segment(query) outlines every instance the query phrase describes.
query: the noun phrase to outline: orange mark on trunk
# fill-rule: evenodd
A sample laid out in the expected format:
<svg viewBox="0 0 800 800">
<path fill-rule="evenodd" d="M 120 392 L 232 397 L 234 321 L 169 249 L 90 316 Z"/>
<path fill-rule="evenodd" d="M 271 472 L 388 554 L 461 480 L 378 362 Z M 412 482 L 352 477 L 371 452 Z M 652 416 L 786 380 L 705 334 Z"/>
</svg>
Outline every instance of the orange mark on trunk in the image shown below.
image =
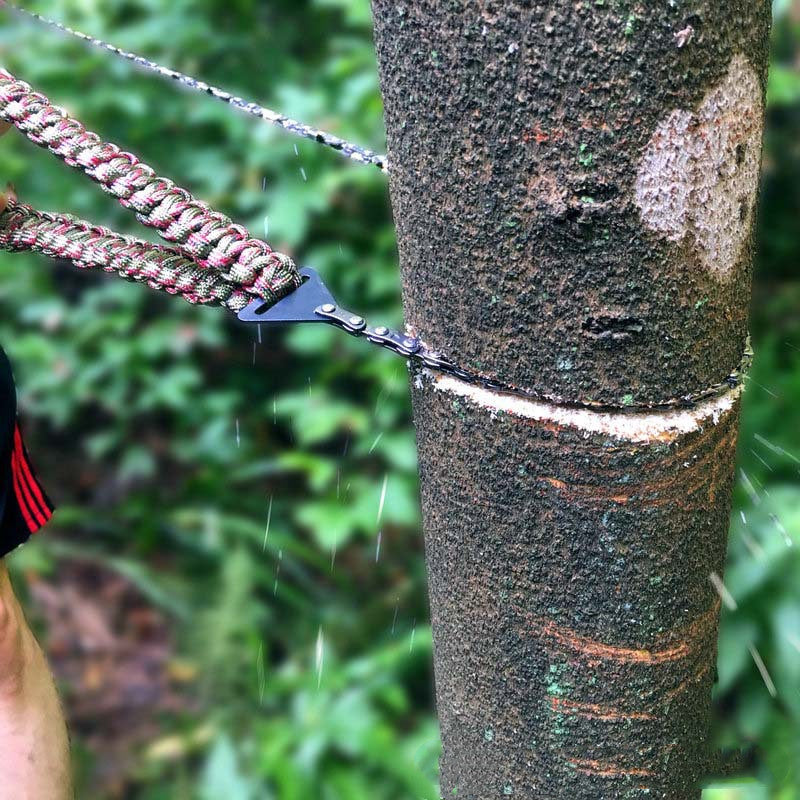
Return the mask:
<svg viewBox="0 0 800 800">
<path fill-rule="evenodd" d="M 550 697 L 550 703 L 553 711 L 565 714 L 572 714 L 607 721 L 635 719 L 640 720 L 651 720 L 655 717 L 651 713 L 636 711 L 623 711 L 610 706 L 588 703 L 581 703 L 558 697 Z"/>
<path fill-rule="evenodd" d="M 550 134 L 542 129 L 538 122 L 532 129 L 524 131 L 522 135 L 523 141 L 527 142 L 533 140 L 538 144 L 541 144 L 550 140 Z M 555 138 L 564 138 L 556 136 Z"/>
<path fill-rule="evenodd" d="M 709 663 L 704 665 L 692 675 L 687 678 L 676 687 L 665 694 L 664 698 L 664 702 L 667 703 L 671 702 L 674 698 L 688 689 L 691 685 L 700 681 L 710 670 L 712 665 Z"/>
<path fill-rule="evenodd" d="M 687 448 L 672 455 L 661 466 L 668 476 L 632 485 L 628 482 L 623 489 L 618 476 L 610 486 L 601 486 L 591 483 L 569 483 L 553 476 L 541 476 L 542 480 L 567 495 L 570 500 L 594 505 L 612 502 L 622 505 L 632 502 L 638 505 L 650 507 L 660 507 L 672 505 L 685 511 L 693 511 L 714 502 L 718 485 L 721 479 L 720 471 L 731 459 L 730 451 L 736 448 L 737 432 L 734 425 L 721 430 L 712 429 L 701 436 Z M 700 458 L 694 458 L 694 452 L 698 446 L 706 447 L 715 436 L 720 437 L 714 447 Z"/>
<path fill-rule="evenodd" d="M 689 644 L 684 642 L 659 650 L 653 650 L 621 647 L 602 643 L 588 637 L 582 636 L 571 631 L 561 629 L 553 622 L 549 621 L 538 625 L 538 632 L 555 640 L 566 647 L 579 653 L 601 659 L 630 663 L 638 662 L 643 663 L 661 663 L 679 660 L 688 656 L 690 652 Z"/>
<path fill-rule="evenodd" d="M 640 777 L 652 777 L 656 775 L 653 771 L 641 768 L 629 767 L 618 765 L 612 762 L 606 762 L 590 759 L 569 759 L 568 763 L 580 772 L 587 774 L 603 777 L 635 776 Z"/>
<path fill-rule="evenodd" d="M 705 507 L 714 500 L 724 467 L 730 460 L 730 451 L 736 447 L 737 431 L 734 414 L 726 414 L 719 424 L 705 429 L 687 445 L 676 450 L 659 462 L 659 472 L 667 476 L 632 484 L 627 479 L 622 483 L 624 472 L 603 467 L 603 474 L 608 480 L 606 486 L 583 482 L 569 482 L 554 476 L 540 476 L 539 480 L 566 494 L 569 500 L 594 506 L 611 502 L 622 505 L 630 502 L 647 507 L 660 507 L 671 504 L 689 513 Z M 707 450 L 699 458 L 696 454 L 697 450 Z"/>
<path fill-rule="evenodd" d="M 674 637 L 679 640 L 674 644 L 658 649 L 632 648 L 606 644 L 561 627 L 551 620 L 543 621 L 533 619 L 530 624 L 535 633 L 553 640 L 566 648 L 589 658 L 627 663 L 659 664 L 672 662 L 687 658 L 695 650 L 698 643 L 715 626 L 720 604 L 718 597 L 710 609 L 693 622 L 674 632 Z"/>
<path fill-rule="evenodd" d="M 620 504 L 626 504 L 629 499 L 629 495 L 625 493 L 609 494 L 611 490 L 600 487 L 583 484 L 572 486 L 568 484 L 564 481 L 551 476 L 542 476 L 542 479 L 551 486 L 559 490 L 568 492 L 574 497 L 581 499 L 587 499 L 595 501 L 607 499 Z"/>
</svg>

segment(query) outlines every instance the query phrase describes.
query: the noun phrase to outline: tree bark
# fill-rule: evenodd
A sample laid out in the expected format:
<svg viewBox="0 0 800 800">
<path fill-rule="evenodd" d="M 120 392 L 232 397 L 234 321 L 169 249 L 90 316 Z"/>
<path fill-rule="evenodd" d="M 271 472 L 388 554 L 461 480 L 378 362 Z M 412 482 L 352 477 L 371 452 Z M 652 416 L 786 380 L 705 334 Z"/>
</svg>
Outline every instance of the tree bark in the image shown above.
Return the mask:
<svg viewBox="0 0 800 800">
<path fill-rule="evenodd" d="M 533 394 L 534 399 L 477 389 L 441 375 L 417 371 L 413 381 L 434 642 L 437 701 L 443 740 L 441 795 L 466 800 L 501 798 L 695 798 L 712 767 L 709 726 L 719 600 L 708 576 L 723 569 L 740 400 L 735 388 L 683 410 L 653 408 L 720 383 L 739 363 L 745 346 L 768 49 L 769 3 L 764 0 L 674 2 L 482 0 L 475 2 L 372 0 L 388 135 L 392 201 L 397 225 L 407 324 L 414 333 L 461 365 Z"/>
</svg>

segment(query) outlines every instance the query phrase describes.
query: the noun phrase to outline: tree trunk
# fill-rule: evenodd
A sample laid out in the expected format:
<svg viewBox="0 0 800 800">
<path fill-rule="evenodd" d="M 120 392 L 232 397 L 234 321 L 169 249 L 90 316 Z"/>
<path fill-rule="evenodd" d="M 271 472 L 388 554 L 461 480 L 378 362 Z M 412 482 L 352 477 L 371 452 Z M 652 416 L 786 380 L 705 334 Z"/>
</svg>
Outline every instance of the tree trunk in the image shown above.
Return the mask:
<svg viewBox="0 0 800 800">
<path fill-rule="evenodd" d="M 434 639 L 437 699 L 443 742 L 441 795 L 462 800 L 501 798 L 696 798 L 712 767 L 709 730 L 719 599 L 708 576 L 723 569 L 738 421 L 739 389 L 730 389 L 685 409 L 653 408 L 719 384 L 738 366 L 745 346 L 768 49 L 769 3 L 763 0 L 640 2 L 621 0 L 481 0 L 470 2 L 372 0 L 388 134 L 392 198 L 398 233 L 407 324 L 413 332 L 463 366 L 533 394 L 534 398 L 479 389 L 437 374 L 417 372 L 413 384 Z"/>
</svg>

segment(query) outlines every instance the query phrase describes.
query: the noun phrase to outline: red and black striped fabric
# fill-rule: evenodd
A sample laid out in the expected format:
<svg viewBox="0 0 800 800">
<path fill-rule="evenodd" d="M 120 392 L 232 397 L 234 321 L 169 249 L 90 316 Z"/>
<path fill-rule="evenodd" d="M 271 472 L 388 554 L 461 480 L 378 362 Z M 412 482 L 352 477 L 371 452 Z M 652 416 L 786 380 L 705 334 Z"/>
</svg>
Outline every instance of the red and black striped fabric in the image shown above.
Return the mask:
<svg viewBox="0 0 800 800">
<path fill-rule="evenodd" d="M 16 392 L 10 365 L 5 353 L 0 347 L 0 558 L 29 539 L 31 535 L 45 525 L 52 515 L 54 508 L 36 475 L 25 447 L 16 417 Z"/>
</svg>

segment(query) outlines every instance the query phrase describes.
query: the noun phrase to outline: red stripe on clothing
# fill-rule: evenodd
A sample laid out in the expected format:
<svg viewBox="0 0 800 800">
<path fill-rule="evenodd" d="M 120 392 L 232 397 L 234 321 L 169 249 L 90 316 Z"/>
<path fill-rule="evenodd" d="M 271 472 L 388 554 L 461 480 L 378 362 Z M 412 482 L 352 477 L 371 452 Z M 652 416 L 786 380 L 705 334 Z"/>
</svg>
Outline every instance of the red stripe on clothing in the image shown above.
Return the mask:
<svg viewBox="0 0 800 800">
<path fill-rule="evenodd" d="M 28 508 L 20 481 L 20 477 L 18 473 L 16 462 L 16 450 L 12 451 L 12 473 L 14 490 L 18 506 L 30 533 L 35 532 L 40 527 L 32 517 Z"/>
<path fill-rule="evenodd" d="M 33 475 L 25 452 L 18 424 L 15 427 L 15 449 L 17 453 L 17 460 L 22 470 L 23 479 L 27 482 L 28 486 L 39 505 L 33 511 L 40 511 L 44 516 L 44 523 L 49 520 L 52 515 L 52 511 L 45 499 L 39 483 Z"/>
<path fill-rule="evenodd" d="M 48 517 L 43 514 L 39 508 L 26 482 L 19 454 L 15 454 L 15 458 L 12 463 L 17 471 L 20 488 L 27 502 L 27 510 L 36 522 L 35 528 L 30 530 L 33 532 L 41 527 L 48 521 Z"/>
</svg>

